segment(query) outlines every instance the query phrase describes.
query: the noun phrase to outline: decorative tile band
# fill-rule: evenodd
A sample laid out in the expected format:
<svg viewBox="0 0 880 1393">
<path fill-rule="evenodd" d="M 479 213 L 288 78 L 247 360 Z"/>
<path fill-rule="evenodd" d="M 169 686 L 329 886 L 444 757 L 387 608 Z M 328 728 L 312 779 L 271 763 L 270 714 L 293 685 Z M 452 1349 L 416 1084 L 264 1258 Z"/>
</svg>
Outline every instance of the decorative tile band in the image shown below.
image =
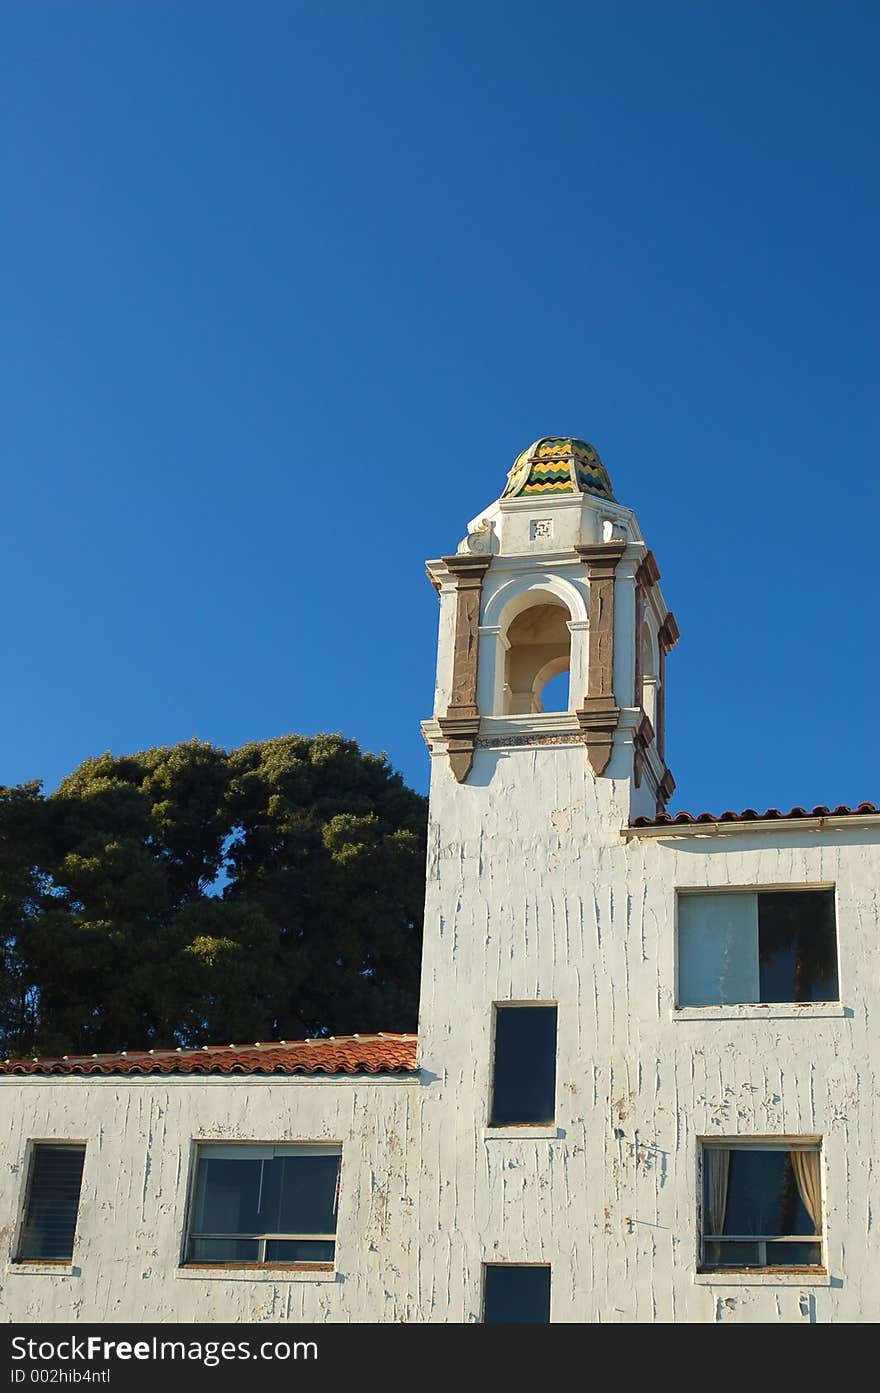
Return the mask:
<svg viewBox="0 0 880 1393">
<path fill-rule="evenodd" d="M 476 740 L 476 747 L 483 749 L 514 747 L 580 745 L 584 744 L 584 736 L 578 733 L 537 733 L 490 737 L 481 737 Z"/>
</svg>

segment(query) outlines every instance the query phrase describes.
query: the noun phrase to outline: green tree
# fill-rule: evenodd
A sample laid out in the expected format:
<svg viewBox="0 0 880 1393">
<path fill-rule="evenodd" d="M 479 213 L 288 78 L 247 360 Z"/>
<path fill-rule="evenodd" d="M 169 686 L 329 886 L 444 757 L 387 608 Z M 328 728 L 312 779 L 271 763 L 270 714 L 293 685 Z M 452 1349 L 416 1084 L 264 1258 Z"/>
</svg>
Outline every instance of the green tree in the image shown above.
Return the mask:
<svg viewBox="0 0 880 1393">
<path fill-rule="evenodd" d="M 285 736 L 228 752 L 198 741 L 118 757 L 108 754 L 87 760 L 46 799 L 35 784 L 0 791 L 0 993 L 0 1026 L 5 1052 L 70 1053 L 388 1029 L 412 1029 L 416 1022 L 424 876 L 426 805 L 387 764 L 338 734 L 312 737 Z"/>
</svg>

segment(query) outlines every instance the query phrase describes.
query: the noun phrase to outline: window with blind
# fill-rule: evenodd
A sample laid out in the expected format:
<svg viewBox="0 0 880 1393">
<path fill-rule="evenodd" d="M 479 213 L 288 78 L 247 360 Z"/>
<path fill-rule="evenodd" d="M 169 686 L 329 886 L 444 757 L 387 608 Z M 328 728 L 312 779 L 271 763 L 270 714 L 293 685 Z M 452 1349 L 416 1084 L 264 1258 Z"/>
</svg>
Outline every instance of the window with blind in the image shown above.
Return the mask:
<svg viewBox="0 0 880 1393">
<path fill-rule="evenodd" d="M 820 1142 L 813 1141 L 752 1141 L 739 1138 L 735 1141 L 703 1143 L 702 1269 L 725 1268 L 813 1268 L 822 1266 L 822 1199 Z"/>
<path fill-rule="evenodd" d="M 340 1146 L 294 1145 L 207 1144 L 198 1146 L 185 1255 L 185 1263 L 238 1265 L 327 1264 L 334 1262 L 341 1155 Z"/>
<path fill-rule="evenodd" d="M 72 1258 L 85 1153 L 85 1144 L 34 1143 L 31 1153 L 27 1197 L 17 1256 L 17 1262 L 70 1262 Z"/>
</svg>

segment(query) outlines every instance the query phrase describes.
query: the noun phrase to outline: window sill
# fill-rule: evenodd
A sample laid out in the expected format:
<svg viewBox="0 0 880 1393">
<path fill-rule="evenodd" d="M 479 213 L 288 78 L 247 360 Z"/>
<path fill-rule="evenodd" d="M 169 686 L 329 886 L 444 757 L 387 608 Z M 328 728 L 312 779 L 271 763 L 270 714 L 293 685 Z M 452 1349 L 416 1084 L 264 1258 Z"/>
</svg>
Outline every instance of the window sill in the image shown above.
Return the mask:
<svg viewBox="0 0 880 1393">
<path fill-rule="evenodd" d="M 557 1139 L 562 1137 L 561 1130 L 554 1124 L 527 1124 L 496 1126 L 484 1126 L 483 1133 L 484 1139 L 502 1139 L 506 1140 L 515 1139 Z"/>
<path fill-rule="evenodd" d="M 37 1261 L 30 1260 L 22 1262 L 11 1262 L 7 1264 L 7 1271 L 9 1275 L 24 1275 L 31 1276 L 35 1275 L 80 1276 L 80 1269 L 70 1262 L 49 1260 Z"/>
<path fill-rule="evenodd" d="M 334 1282 L 338 1279 L 335 1264 L 236 1264 L 225 1265 L 217 1263 L 203 1264 L 189 1264 L 175 1268 L 175 1276 L 180 1279 L 199 1280 L 256 1281 L 291 1281 Z"/>
<path fill-rule="evenodd" d="M 769 1286 L 830 1286 L 832 1278 L 824 1268 L 812 1267 L 779 1267 L 765 1268 L 736 1268 L 699 1271 L 693 1276 L 695 1284 L 709 1285 L 742 1286 L 752 1285 Z"/>
<path fill-rule="evenodd" d="M 669 1015 L 673 1021 L 752 1020 L 814 1018 L 844 1018 L 846 1009 L 841 1002 L 806 1002 L 802 1003 L 745 1003 L 716 1006 L 691 1006 L 674 1008 Z"/>
</svg>

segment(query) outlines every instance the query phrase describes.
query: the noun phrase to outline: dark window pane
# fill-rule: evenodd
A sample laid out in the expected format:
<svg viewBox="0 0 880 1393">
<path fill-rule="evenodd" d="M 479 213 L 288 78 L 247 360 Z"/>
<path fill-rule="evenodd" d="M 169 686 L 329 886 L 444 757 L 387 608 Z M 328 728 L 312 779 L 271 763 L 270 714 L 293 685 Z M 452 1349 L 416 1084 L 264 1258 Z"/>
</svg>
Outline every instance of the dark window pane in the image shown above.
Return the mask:
<svg viewBox="0 0 880 1393">
<path fill-rule="evenodd" d="M 70 1260 L 72 1255 L 85 1152 L 82 1146 L 36 1145 L 33 1150 L 28 1201 L 20 1245 L 19 1260 Z"/>
<path fill-rule="evenodd" d="M 315 1233 L 333 1233 L 336 1229 L 336 1198 L 341 1158 L 337 1155 L 296 1156 L 288 1155 L 281 1162 L 283 1169 L 279 1221 L 274 1231 L 280 1233 L 304 1234 Z"/>
<path fill-rule="evenodd" d="M 240 1233 L 251 1234 L 263 1232 L 259 1216 L 259 1203 L 263 1161 L 249 1157 L 243 1152 L 241 1160 L 200 1157 L 194 1213 L 193 1232 L 198 1233 L 233 1234 Z"/>
<path fill-rule="evenodd" d="M 485 1273 L 484 1323 L 550 1323 L 550 1268 L 506 1265 L 486 1266 Z"/>
<path fill-rule="evenodd" d="M 758 895 L 760 994 L 761 1002 L 810 1001 L 837 1000 L 839 996 L 837 964 L 834 891 L 828 889 L 811 891 L 764 892 Z"/>
<path fill-rule="evenodd" d="M 761 1263 L 759 1243 L 737 1242 L 714 1242 L 710 1241 L 705 1244 L 705 1265 L 710 1266 L 755 1266 Z"/>
<path fill-rule="evenodd" d="M 203 1238 L 193 1237 L 190 1242 L 187 1261 L 198 1262 L 257 1262 L 260 1256 L 260 1245 L 258 1240 L 246 1240 L 230 1238 Z"/>
<path fill-rule="evenodd" d="M 730 1151 L 730 1164 L 724 1232 L 739 1235 L 752 1234 L 768 1236 L 814 1234 L 815 1227 L 800 1198 L 788 1151 L 772 1151 L 747 1148 L 735 1148 Z"/>
<path fill-rule="evenodd" d="M 492 1099 L 491 1124 L 495 1126 L 529 1123 L 551 1123 L 555 1116 L 555 1092 L 557 1009 L 554 1005 L 529 1007 L 496 1007 L 494 1073 Z"/>
<path fill-rule="evenodd" d="M 781 1265 L 785 1266 L 804 1265 L 821 1265 L 821 1248 L 819 1243 L 767 1243 L 766 1248 L 768 1265 Z"/>
<path fill-rule="evenodd" d="M 267 1244 L 266 1261 L 293 1262 L 333 1262 L 335 1253 L 335 1244 L 331 1241 L 297 1240 L 270 1240 Z"/>
</svg>

